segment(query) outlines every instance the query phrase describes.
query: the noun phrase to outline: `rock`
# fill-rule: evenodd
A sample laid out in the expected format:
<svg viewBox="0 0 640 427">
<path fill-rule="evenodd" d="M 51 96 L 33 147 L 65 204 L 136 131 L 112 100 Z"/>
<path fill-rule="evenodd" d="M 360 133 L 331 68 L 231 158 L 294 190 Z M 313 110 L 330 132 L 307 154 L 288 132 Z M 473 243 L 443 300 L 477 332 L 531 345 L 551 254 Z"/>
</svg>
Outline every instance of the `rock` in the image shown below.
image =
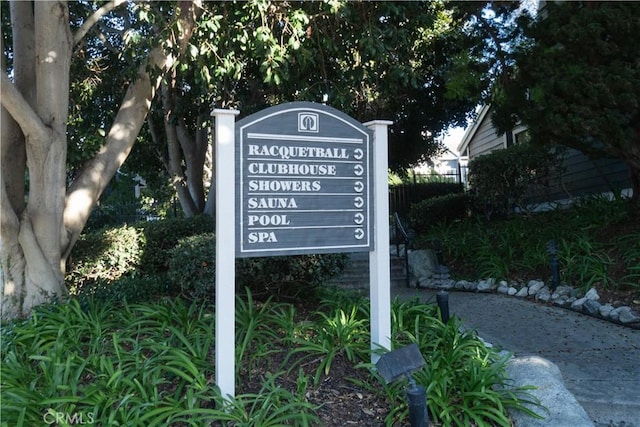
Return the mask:
<svg viewBox="0 0 640 427">
<path fill-rule="evenodd" d="M 583 297 L 576 300 L 571 303 L 571 308 L 580 310 L 586 300 L 587 299 Z"/>
<path fill-rule="evenodd" d="M 601 304 L 595 300 L 586 298 L 586 296 L 585 295 L 585 300 L 582 306 L 582 311 L 589 315 L 595 315 L 599 312 L 599 308 Z"/>
<path fill-rule="evenodd" d="M 526 287 L 521 288 L 515 295 L 515 296 L 520 297 L 524 297 L 528 295 L 528 287 L 524 286 Z"/>
<path fill-rule="evenodd" d="M 436 254 L 431 250 L 416 250 L 408 252 L 408 256 L 409 270 L 412 275 L 417 278 L 428 278 L 432 277 L 438 264 Z"/>
<path fill-rule="evenodd" d="M 640 321 L 640 317 L 635 314 L 631 309 L 631 308 L 627 306 L 624 306 L 619 308 L 620 309 L 619 314 L 618 320 L 622 323 L 624 324 L 636 322 Z"/>
<path fill-rule="evenodd" d="M 477 286 L 478 285 L 474 282 L 466 282 L 464 286 L 464 289 L 468 291 L 472 291 L 476 290 Z"/>
<path fill-rule="evenodd" d="M 544 287 L 544 282 L 535 280 L 531 280 L 530 282 L 529 280 L 528 286 L 529 290 L 528 291 L 528 295 L 536 295 L 538 291 Z"/>
<path fill-rule="evenodd" d="M 447 290 L 449 290 L 453 288 L 455 284 L 455 281 L 451 279 L 447 279 L 441 280 L 432 279 L 433 283 L 432 282 L 432 286 L 438 289 Z"/>
<path fill-rule="evenodd" d="M 601 305 L 598 310 L 600 315 L 604 317 L 608 317 L 613 309 L 614 308 L 613 306 L 609 304 L 604 304 L 606 305 Z"/>
<path fill-rule="evenodd" d="M 601 298 L 600 297 L 595 288 L 591 288 L 585 295 L 584 297 L 588 300 L 592 300 L 597 301 Z"/>
<path fill-rule="evenodd" d="M 468 282 L 465 280 L 460 280 L 455 283 L 454 288 L 457 290 L 464 290 L 467 285 Z"/>
<path fill-rule="evenodd" d="M 555 289 L 554 294 L 555 295 L 556 294 L 559 296 L 567 296 L 571 295 L 572 291 L 572 288 L 568 286 L 566 286 L 562 285 L 564 286 L 559 286 Z"/>
<path fill-rule="evenodd" d="M 551 297 L 552 300 L 556 300 L 562 297 L 569 297 L 571 294 L 572 288 L 568 286 L 558 286 L 554 291 Z"/>
<path fill-rule="evenodd" d="M 505 281 L 503 285 L 502 283 L 498 286 L 497 290 L 497 293 L 502 294 L 507 294 L 509 289 L 509 288 Z"/>
<path fill-rule="evenodd" d="M 511 380 L 514 387 L 536 384 L 535 389 L 528 391 L 540 401 L 541 407 L 526 403 L 527 408 L 542 416 L 542 419 L 536 419 L 521 411 L 508 410 L 516 426 L 538 427 L 555 426 L 594 427 L 593 423 L 572 393 L 567 390 L 558 367 L 552 362 L 538 356 L 527 356 L 510 359 L 506 367 L 507 375 Z"/>
<path fill-rule="evenodd" d="M 609 318 L 614 321 L 618 321 L 619 319 L 620 313 L 620 309 L 622 308 L 618 307 L 620 308 L 615 308 L 612 310 L 611 310 L 609 314 Z"/>
<path fill-rule="evenodd" d="M 550 290 L 545 286 L 536 294 L 535 299 L 543 302 L 547 302 L 550 300 L 551 296 Z"/>
<path fill-rule="evenodd" d="M 491 279 L 487 280 L 480 280 L 477 285 L 476 290 L 479 292 L 487 292 L 491 290 L 492 286 Z"/>
<path fill-rule="evenodd" d="M 518 291 L 515 287 L 512 286 L 508 288 L 507 293 L 508 295 L 512 296 L 516 295 Z"/>
</svg>

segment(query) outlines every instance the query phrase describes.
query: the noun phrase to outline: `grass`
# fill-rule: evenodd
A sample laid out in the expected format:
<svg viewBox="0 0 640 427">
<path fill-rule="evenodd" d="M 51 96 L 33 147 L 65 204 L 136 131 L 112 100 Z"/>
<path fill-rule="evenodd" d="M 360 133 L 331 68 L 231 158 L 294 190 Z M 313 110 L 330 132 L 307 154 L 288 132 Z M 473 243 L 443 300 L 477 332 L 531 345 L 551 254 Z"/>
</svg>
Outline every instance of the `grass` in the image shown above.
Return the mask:
<svg viewBox="0 0 640 427">
<path fill-rule="evenodd" d="M 81 423 L 99 425 L 189 426 L 218 425 L 240 426 L 327 425 L 326 404 L 339 388 L 320 393 L 333 376 L 340 377 L 341 387 L 348 387 L 351 395 L 373 395 L 378 408 L 384 407 L 376 425 L 400 425 L 408 421 L 403 382 L 387 385 L 376 375 L 369 362 L 369 306 L 366 300 L 335 292 L 314 308 L 270 301 L 257 302 L 249 295 L 237 299 L 236 348 L 238 394 L 231 402 L 222 399 L 214 381 L 215 331 L 213 307 L 174 298 L 136 304 L 67 303 L 39 307 L 26 319 L 2 327 L 1 418 L 3 426 L 68 425 Z M 506 408 L 520 408 L 527 399 L 527 388 L 511 389 L 503 367 L 507 359 L 483 344 L 472 332 L 461 332 L 460 323 L 455 318 L 446 324 L 438 321 L 436 307 L 413 301 L 396 301 L 392 310 L 394 347 L 416 342 L 428 363 L 423 370 L 415 374 L 416 381 L 428 389 L 428 405 L 434 420 L 442 425 L 481 425 L 510 426 Z M 343 422 L 342 414 L 336 413 L 336 425 Z M 343 372 L 352 372 L 353 378 L 347 378 Z M 359 403 L 349 402 L 350 410 Z"/>
<path fill-rule="evenodd" d="M 622 197 L 614 200 L 596 197 L 581 200 L 568 209 L 560 209 L 528 216 L 518 216 L 505 220 L 486 221 L 476 218 L 454 223 L 434 225 L 429 232 L 418 239 L 418 244 L 425 246 L 436 237 L 443 242 L 446 262 L 453 267 L 452 272 L 465 278 L 478 279 L 483 278 L 526 280 L 532 278 L 546 280 L 550 277 L 549 265 L 550 257 L 546 247 L 549 241 L 556 241 L 562 283 L 585 290 L 596 285 L 603 289 L 640 291 L 640 223 L 632 216 L 630 202 Z"/>
</svg>

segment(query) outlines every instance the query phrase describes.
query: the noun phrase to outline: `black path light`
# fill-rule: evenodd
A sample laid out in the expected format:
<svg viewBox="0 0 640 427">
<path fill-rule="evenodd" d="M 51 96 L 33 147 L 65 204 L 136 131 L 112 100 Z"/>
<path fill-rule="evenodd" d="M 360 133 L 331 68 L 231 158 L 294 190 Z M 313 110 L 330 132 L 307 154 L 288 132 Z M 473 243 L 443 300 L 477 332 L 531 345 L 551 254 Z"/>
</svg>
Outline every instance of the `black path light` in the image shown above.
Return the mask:
<svg viewBox="0 0 640 427">
<path fill-rule="evenodd" d="M 449 321 L 450 317 L 449 309 L 448 294 L 446 291 L 442 290 L 436 294 L 436 299 L 439 310 L 440 311 L 441 321 L 446 324 Z"/>
<path fill-rule="evenodd" d="M 560 283 L 559 265 L 558 256 L 557 258 L 558 253 L 557 242 L 554 240 L 549 240 L 546 245 L 547 247 L 547 251 L 550 256 L 550 267 L 552 275 L 552 278 L 550 286 L 551 291 L 555 291 L 555 290 Z"/>
<path fill-rule="evenodd" d="M 410 422 L 412 427 L 428 427 L 429 421 L 427 406 L 427 397 L 426 390 L 423 386 L 417 385 L 414 379 L 412 378 L 411 373 L 421 369 L 426 363 L 416 343 L 414 343 L 407 346 L 386 353 L 382 355 L 376 364 L 376 368 L 387 384 L 404 377 L 408 378 L 409 384 L 407 390 L 407 396 L 409 411 Z"/>
</svg>

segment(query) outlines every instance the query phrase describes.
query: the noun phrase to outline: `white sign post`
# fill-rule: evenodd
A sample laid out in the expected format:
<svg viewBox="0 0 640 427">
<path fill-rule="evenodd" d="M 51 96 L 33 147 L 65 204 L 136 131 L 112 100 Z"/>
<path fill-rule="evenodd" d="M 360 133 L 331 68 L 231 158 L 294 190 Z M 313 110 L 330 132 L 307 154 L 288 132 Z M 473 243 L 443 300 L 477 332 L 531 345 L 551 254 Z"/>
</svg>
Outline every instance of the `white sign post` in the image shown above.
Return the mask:
<svg viewBox="0 0 640 427">
<path fill-rule="evenodd" d="M 235 397 L 235 212 L 235 187 L 233 183 L 235 179 L 235 117 L 240 112 L 236 110 L 213 109 L 212 114 L 215 118 L 215 150 L 216 232 L 216 258 L 215 291 L 216 304 L 215 317 L 215 371 L 216 381 L 223 397 Z"/>
<path fill-rule="evenodd" d="M 389 219 L 388 186 L 388 134 L 387 127 L 393 123 L 391 121 L 377 120 L 363 124 L 374 132 L 373 142 L 374 160 L 373 168 L 375 176 L 374 181 L 374 227 L 376 245 L 374 250 L 369 252 L 370 284 L 370 312 L 371 334 L 371 362 L 375 364 L 379 358 L 378 352 L 382 349 L 391 350 L 390 285 Z"/>
</svg>

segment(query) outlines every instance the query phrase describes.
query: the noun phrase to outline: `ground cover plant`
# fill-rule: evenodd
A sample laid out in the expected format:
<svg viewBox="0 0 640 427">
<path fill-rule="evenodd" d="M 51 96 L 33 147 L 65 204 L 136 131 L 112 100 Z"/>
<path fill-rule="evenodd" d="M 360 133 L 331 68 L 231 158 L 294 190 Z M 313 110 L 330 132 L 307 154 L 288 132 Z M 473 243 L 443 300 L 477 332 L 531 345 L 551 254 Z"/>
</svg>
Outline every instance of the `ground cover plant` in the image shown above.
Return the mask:
<svg viewBox="0 0 640 427">
<path fill-rule="evenodd" d="M 633 216 L 629 200 L 619 197 L 612 200 L 604 197 L 591 196 L 580 200 L 570 207 L 540 213 L 516 216 L 501 220 L 488 220 L 477 217 L 455 222 L 435 223 L 417 239 L 417 245 L 425 247 L 436 238 L 443 243 L 445 258 L 455 276 L 467 279 L 488 278 L 525 281 L 532 279 L 549 280 L 551 276 L 548 242 L 556 242 L 562 283 L 585 291 L 592 287 L 620 304 L 640 307 L 640 222 Z"/>
<path fill-rule="evenodd" d="M 215 425 L 245 426 L 306 425 L 341 426 L 351 423 L 357 425 L 405 425 L 409 422 L 402 381 L 387 386 L 371 371 L 369 348 L 369 308 L 367 300 L 338 292 L 303 304 L 256 300 L 249 294 L 237 297 L 237 396 L 231 402 L 223 401 L 214 381 L 215 307 L 179 298 L 164 298 L 133 304 L 110 304 L 90 299 L 38 307 L 29 318 L 2 326 L 1 416 L 2 426 L 67 425 L 82 423 L 97 425 L 192 426 Z M 527 389 L 511 390 L 504 372 L 505 356 L 484 345 L 471 331 L 463 331 L 455 318 L 446 324 L 439 322 L 435 306 L 414 301 L 394 301 L 392 311 L 393 342 L 396 346 L 417 342 L 428 364 L 414 377 L 426 387 L 433 425 L 467 425 L 510 426 L 506 408 L 520 408 L 527 399 Z"/>
</svg>

